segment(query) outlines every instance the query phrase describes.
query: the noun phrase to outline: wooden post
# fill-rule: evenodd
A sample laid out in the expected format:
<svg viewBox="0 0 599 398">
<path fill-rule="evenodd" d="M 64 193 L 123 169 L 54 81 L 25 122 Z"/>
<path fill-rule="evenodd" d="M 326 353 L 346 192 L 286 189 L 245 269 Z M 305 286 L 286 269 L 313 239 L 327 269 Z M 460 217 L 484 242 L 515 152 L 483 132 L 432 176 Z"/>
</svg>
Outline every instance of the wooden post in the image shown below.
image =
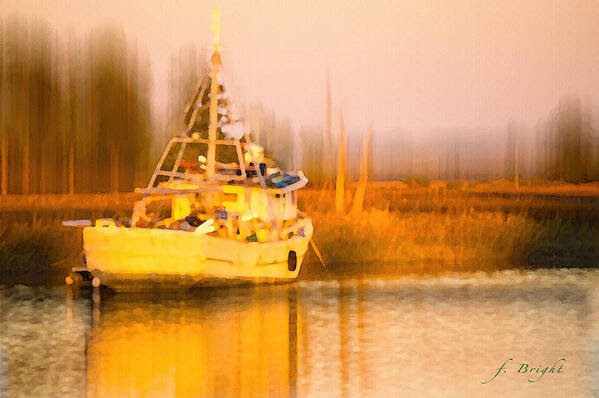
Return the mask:
<svg viewBox="0 0 599 398">
<path fill-rule="evenodd" d="M 354 198 L 353 202 L 352 213 L 360 213 L 363 209 L 363 205 L 366 187 L 367 186 L 369 167 L 369 148 L 372 137 L 373 132 L 372 123 L 367 132 L 363 137 L 363 140 L 361 149 L 360 168 L 360 177 L 359 181 Z"/>
<path fill-rule="evenodd" d="M 342 113 L 341 112 L 340 121 L 340 138 L 338 152 L 337 177 L 336 180 L 336 194 L 335 209 L 338 214 L 344 213 L 344 205 L 345 201 L 344 196 L 345 175 L 346 169 L 346 142 L 344 122 Z"/>
<path fill-rule="evenodd" d="M 507 137 L 507 146 L 506 167 L 505 171 L 506 175 L 506 178 L 509 178 L 513 171 L 513 179 L 514 189 L 519 189 L 519 145 L 518 132 L 515 123 L 511 122 L 508 126 Z M 510 159 L 510 155 L 514 158 Z M 509 164 L 510 160 L 513 164 Z"/>
<path fill-rule="evenodd" d="M 329 180 L 332 176 L 335 161 L 333 148 L 332 129 L 332 100 L 330 86 L 330 79 L 327 71 L 326 86 L 326 120 L 325 143 L 325 149 L 323 152 L 323 174 L 324 180 Z"/>
</svg>

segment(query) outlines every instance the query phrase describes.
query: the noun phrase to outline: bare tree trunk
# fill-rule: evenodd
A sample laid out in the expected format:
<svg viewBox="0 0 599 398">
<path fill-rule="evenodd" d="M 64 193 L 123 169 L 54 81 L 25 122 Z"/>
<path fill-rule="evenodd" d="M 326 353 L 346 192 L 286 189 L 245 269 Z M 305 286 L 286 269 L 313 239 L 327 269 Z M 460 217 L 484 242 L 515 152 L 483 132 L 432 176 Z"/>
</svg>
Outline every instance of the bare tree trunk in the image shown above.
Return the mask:
<svg viewBox="0 0 599 398">
<path fill-rule="evenodd" d="M 456 135 L 454 135 L 454 179 L 457 181 L 461 180 L 461 166 L 460 151 L 460 147 L 458 144 L 458 139 Z"/>
<path fill-rule="evenodd" d="M 8 132 L 6 132 L 8 116 L 6 110 L 6 104 L 8 101 L 8 92 L 5 87 L 8 83 L 8 75 L 7 77 L 8 64 L 6 47 L 6 36 L 5 32 L 4 21 L 0 19 L 0 30 L 1 42 L 0 49 L 1 53 L 0 66 L 0 77 L 1 81 L 0 92 L 0 133 L 1 183 L 1 194 L 6 196 L 8 185 L 8 158 L 7 136 Z"/>
<path fill-rule="evenodd" d="M 60 173 L 60 177 L 57 176 L 57 184 L 59 193 L 68 193 L 69 189 L 68 184 L 68 176 L 69 171 L 68 166 L 70 145 L 67 141 L 67 131 L 69 131 L 69 126 L 70 112 L 68 108 L 68 101 L 62 100 L 61 109 L 62 114 L 59 117 L 61 122 L 60 125 L 60 139 L 61 137 L 60 150 L 61 157 L 60 166 L 60 171 L 56 171 Z M 63 89 L 62 93 L 68 92 L 67 90 Z"/>
<path fill-rule="evenodd" d="M 361 152 L 360 165 L 360 177 L 359 181 L 354 198 L 353 202 L 352 213 L 360 213 L 363 209 L 363 205 L 368 178 L 369 160 L 369 147 L 373 132 L 372 123 L 369 127 L 368 131 L 363 137 Z"/>
<path fill-rule="evenodd" d="M 74 193 L 75 178 L 74 165 L 75 161 L 74 150 L 74 144 L 71 142 L 69 149 L 68 172 L 68 193 L 71 195 L 75 194 Z"/>
<path fill-rule="evenodd" d="M 1 179 L 2 177 L 2 182 L 1 191 L 3 195 L 7 195 L 8 185 L 8 148 L 6 134 L 4 131 L 1 137 L 0 148 L 0 154 L 2 161 L 2 174 Z"/>
<path fill-rule="evenodd" d="M 29 177 L 30 173 L 29 169 L 30 145 L 30 125 L 29 120 L 30 116 L 29 103 L 29 99 L 28 90 L 25 91 L 26 98 L 25 99 L 26 105 L 26 109 L 24 117 L 23 134 L 22 159 L 22 174 L 21 178 L 22 182 L 21 193 L 24 194 L 29 194 Z"/>
<path fill-rule="evenodd" d="M 21 179 L 22 183 L 21 192 L 23 194 L 29 194 L 30 164 L 30 142 L 31 138 L 30 125 L 31 112 L 30 95 L 30 69 L 29 71 L 30 54 L 29 43 L 27 43 L 27 47 L 23 61 L 24 62 L 23 67 L 23 98 L 22 103 L 24 110 L 22 115 L 23 119 L 23 123 L 19 123 L 22 129 L 23 138 L 22 155 L 22 172 Z"/>
<path fill-rule="evenodd" d="M 438 147 L 437 158 L 437 164 L 438 168 L 437 177 L 438 180 L 441 180 L 441 146 L 439 143 Z"/>
<path fill-rule="evenodd" d="M 133 113 L 138 111 L 133 103 L 134 98 L 132 91 L 132 84 L 133 74 L 137 68 L 136 59 L 137 53 L 128 58 L 125 64 L 126 88 L 126 104 L 125 127 L 125 136 L 129 139 L 124 143 L 125 147 L 131 149 L 127 144 L 132 137 L 137 135 L 138 123 L 135 123 L 133 119 Z M 134 187 L 132 185 L 134 180 L 136 168 L 139 166 L 138 159 L 132 161 L 130 160 L 129 164 L 125 165 L 126 171 L 125 177 L 126 191 L 128 191 Z M 122 148 L 123 139 L 124 137 L 120 136 L 117 145 L 117 156 L 119 156 L 117 160 L 120 166 L 120 148 Z M 116 173 L 118 178 L 120 172 L 117 168 Z M 117 185 L 117 191 L 119 191 L 120 185 Z M 137 129 L 134 133 L 133 129 Z M 136 91 L 138 88 L 136 84 Z M 127 149 L 125 151 L 127 154 Z"/>
<path fill-rule="evenodd" d="M 112 144 L 110 152 L 111 152 L 111 169 L 112 173 L 111 180 L 111 186 L 112 184 L 111 192 L 115 193 L 119 193 L 119 153 L 117 144 Z"/>
<path fill-rule="evenodd" d="M 23 161 L 22 162 L 22 194 L 29 194 L 29 165 L 30 145 L 29 128 L 27 128 L 25 132 L 24 142 L 22 152 Z"/>
<path fill-rule="evenodd" d="M 51 175 L 50 162 L 49 157 L 55 155 L 53 152 L 53 143 L 55 124 L 52 119 L 54 100 L 53 102 L 55 65 L 53 63 L 52 56 L 48 59 L 42 59 L 41 64 L 43 65 L 47 60 L 50 64 L 46 66 L 49 68 L 49 76 L 44 76 L 44 80 L 49 77 L 49 90 L 43 92 L 43 98 L 38 99 L 49 109 L 44 110 L 48 113 L 39 116 L 43 132 L 36 146 L 41 146 L 41 150 L 39 154 L 39 172 L 38 176 L 39 180 L 39 193 L 44 194 L 52 190 L 47 186 L 52 184 L 49 179 L 55 177 Z"/>
<path fill-rule="evenodd" d="M 518 138 L 516 135 L 515 139 L 514 148 L 514 187 L 515 189 L 519 189 L 519 145 Z"/>
<path fill-rule="evenodd" d="M 345 187 L 346 161 L 346 143 L 345 130 L 342 113 L 340 119 L 340 139 L 338 153 L 337 178 L 336 179 L 336 194 L 335 209 L 338 214 L 344 213 L 345 203 L 344 193 Z"/>
</svg>

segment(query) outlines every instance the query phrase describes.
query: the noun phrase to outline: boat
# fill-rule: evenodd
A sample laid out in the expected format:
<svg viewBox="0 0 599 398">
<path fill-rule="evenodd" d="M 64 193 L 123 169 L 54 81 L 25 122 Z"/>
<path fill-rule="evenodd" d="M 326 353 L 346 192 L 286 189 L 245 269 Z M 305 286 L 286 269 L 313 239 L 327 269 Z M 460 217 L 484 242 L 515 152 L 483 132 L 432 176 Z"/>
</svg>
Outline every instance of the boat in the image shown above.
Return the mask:
<svg viewBox="0 0 599 398">
<path fill-rule="evenodd" d="M 221 72 L 221 60 L 217 37 L 212 54 L 210 75 L 201 79 L 194 96 L 185 109 L 187 128 L 178 136 L 171 138 L 162 154 L 146 187 L 135 189 L 144 197 L 135 203 L 130 220 L 99 219 L 83 229 L 84 266 L 75 268 L 66 279 L 68 284 L 76 280 L 88 279 L 95 286 L 104 285 L 116 290 L 142 290 L 148 288 L 186 287 L 243 282 L 258 283 L 287 282 L 297 280 L 313 231 L 311 220 L 297 208 L 297 190 L 305 186 L 308 180 L 302 172 L 284 172 L 265 156 L 263 148 L 252 141 L 225 89 Z"/>
</svg>

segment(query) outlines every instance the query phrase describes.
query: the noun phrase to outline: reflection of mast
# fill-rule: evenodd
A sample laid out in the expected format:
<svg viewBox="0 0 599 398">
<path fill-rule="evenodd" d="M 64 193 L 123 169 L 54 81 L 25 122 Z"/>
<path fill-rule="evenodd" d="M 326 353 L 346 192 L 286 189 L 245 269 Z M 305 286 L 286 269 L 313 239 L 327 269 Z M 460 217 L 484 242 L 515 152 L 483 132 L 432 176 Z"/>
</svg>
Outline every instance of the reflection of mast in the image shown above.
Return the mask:
<svg viewBox="0 0 599 398">
<path fill-rule="evenodd" d="M 213 12 L 211 28 L 214 35 L 214 50 L 211 59 L 211 77 L 210 96 L 209 119 L 209 125 L 208 136 L 209 142 L 207 156 L 207 178 L 213 178 L 215 173 L 215 162 L 216 140 L 217 133 L 218 111 L 218 69 L 221 64 L 221 60 L 219 52 L 220 30 L 220 7 L 216 6 Z"/>
</svg>

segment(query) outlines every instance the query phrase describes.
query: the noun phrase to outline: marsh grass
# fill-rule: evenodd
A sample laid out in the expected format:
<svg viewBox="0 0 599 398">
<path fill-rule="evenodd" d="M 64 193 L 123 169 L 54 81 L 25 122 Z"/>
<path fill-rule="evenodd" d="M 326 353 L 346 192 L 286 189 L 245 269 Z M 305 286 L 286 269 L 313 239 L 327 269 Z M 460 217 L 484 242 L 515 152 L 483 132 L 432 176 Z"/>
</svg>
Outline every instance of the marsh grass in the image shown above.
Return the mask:
<svg viewBox="0 0 599 398">
<path fill-rule="evenodd" d="M 455 214 L 417 213 L 403 213 L 372 209 L 359 216 L 336 217 L 328 213 L 312 213 L 315 229 L 315 239 L 323 249 L 325 260 L 329 263 L 347 263 L 366 262 L 407 264 L 405 263 L 435 262 L 452 270 L 490 268 L 502 265 L 559 266 L 597 266 L 599 257 L 599 230 L 587 224 L 581 225 L 559 219 L 540 221 L 521 215 L 513 215 L 496 212 L 481 212 L 467 211 Z"/>
<path fill-rule="evenodd" d="M 497 184 L 494 188 L 465 182 L 458 188 L 431 189 L 419 184 L 407 188 L 403 185 L 369 183 L 365 198 L 365 210 L 359 213 L 338 215 L 334 212 L 335 192 L 331 189 L 304 189 L 299 194 L 299 205 L 313 220 L 315 232 L 314 238 L 320 248 L 329 270 L 342 274 L 348 270 L 397 273 L 429 270 L 471 270 L 508 268 L 516 266 L 545 267 L 599 267 L 599 195 L 595 195 L 593 186 L 585 188 L 562 186 L 553 191 L 545 187 L 525 187 L 518 192 Z M 141 196 L 134 194 L 90 195 L 12 196 L 0 197 L 0 278 L 4 281 L 50 280 L 54 270 L 62 278 L 70 266 L 78 264 L 81 249 L 81 229 L 60 227 L 62 219 L 129 216 L 134 202 Z M 318 268 L 316 256 L 310 253 L 306 258 L 308 268 Z M 354 188 L 348 187 L 346 208 L 350 208 Z"/>
<path fill-rule="evenodd" d="M 81 252 L 80 245 L 80 234 L 76 231 L 70 230 L 54 225 L 44 225 L 40 224 L 32 225 L 13 224 L 9 227 L 0 229 L 0 280 L 5 283 L 21 283 L 25 282 L 39 284 L 46 284 L 55 282 L 63 278 L 74 264 Z"/>
<path fill-rule="evenodd" d="M 491 184 L 477 184 L 462 182 L 454 188 L 429 189 L 418 184 L 408 188 L 386 184 L 370 184 L 366 194 L 366 210 L 361 213 L 338 216 L 333 212 L 334 192 L 330 190 L 306 190 L 301 192 L 300 205 L 314 219 L 315 239 L 323 249 L 325 260 L 332 264 L 381 264 L 380 268 L 397 271 L 413 269 L 409 264 L 434 264 L 443 270 L 473 270 L 520 266 L 539 267 L 599 267 L 599 185 L 573 186 L 569 184 L 560 184 L 553 187 L 528 185 L 517 191 L 502 182 Z M 346 194 L 348 208 L 352 192 L 350 188 Z"/>
</svg>

